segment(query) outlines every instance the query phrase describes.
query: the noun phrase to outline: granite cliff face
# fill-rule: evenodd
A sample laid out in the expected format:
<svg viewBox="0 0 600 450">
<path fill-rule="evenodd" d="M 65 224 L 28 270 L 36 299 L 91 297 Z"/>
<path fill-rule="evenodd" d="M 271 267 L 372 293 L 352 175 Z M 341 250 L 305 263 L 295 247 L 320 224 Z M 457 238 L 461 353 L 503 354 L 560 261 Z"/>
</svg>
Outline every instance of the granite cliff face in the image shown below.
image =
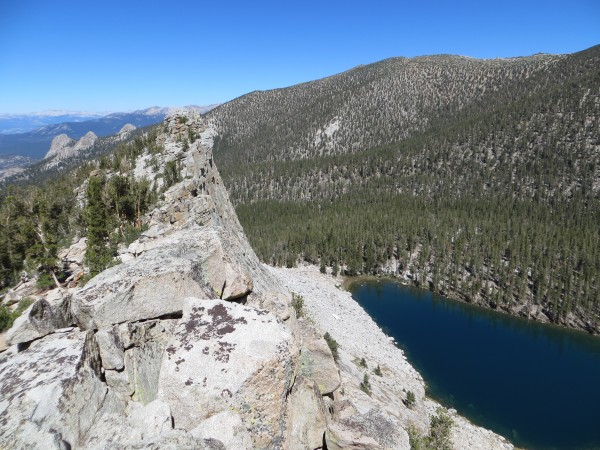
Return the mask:
<svg viewBox="0 0 600 450">
<path fill-rule="evenodd" d="M 0 447 L 14 448 L 99 449 L 298 449 L 411 448 L 406 430 L 411 423 L 425 431 L 434 405 L 425 398 L 423 382 L 398 349 L 375 327 L 372 336 L 357 331 L 360 347 L 351 345 L 345 333 L 363 325 L 364 317 L 350 311 L 343 319 L 346 329 L 330 325 L 344 310 L 321 310 L 319 305 L 341 302 L 338 307 L 358 307 L 351 298 L 328 283 L 300 274 L 290 278 L 261 264 L 247 241 L 212 158 L 213 125 L 199 115 L 191 113 L 168 117 L 159 137 L 164 148 L 158 167 L 147 164 L 149 155 L 140 155 L 134 172 L 138 178 L 155 176 L 166 163 L 176 161 L 183 180 L 169 188 L 154 210 L 143 219 L 148 229 L 132 244 L 120 250 L 119 263 L 90 280 L 84 287 L 59 288 L 42 295 L 16 322 L 6 338 L 10 346 L 0 356 Z M 499 437 L 462 421 L 455 448 L 500 448 L 512 447 Z M 374 383 L 371 395 L 360 389 L 362 373 L 354 361 L 372 347 L 386 375 Z M 325 325 L 342 345 L 339 362 L 335 358 L 323 337 Z M 73 266 L 81 265 L 82 240 L 63 253 Z M 292 307 L 292 289 L 306 297 L 304 310 Z M 416 406 L 413 410 L 404 405 L 407 388 L 417 394 Z M 188 144 L 184 137 L 192 135 L 198 138 Z"/>
<path fill-rule="evenodd" d="M 56 158 L 61 159 L 74 155 L 80 150 L 91 147 L 97 138 L 97 137 L 94 133 L 90 131 L 80 139 L 76 141 L 70 138 L 65 134 L 57 135 L 52 141 L 50 149 L 43 159 L 46 159 Z"/>
<path fill-rule="evenodd" d="M 98 138 L 95 133 L 91 132 L 87 133 L 77 141 L 70 138 L 65 134 L 61 134 L 53 138 L 50 149 L 45 155 L 44 160 L 52 160 L 56 163 L 60 160 L 75 156 L 83 150 L 90 148 L 95 143 Z"/>
</svg>

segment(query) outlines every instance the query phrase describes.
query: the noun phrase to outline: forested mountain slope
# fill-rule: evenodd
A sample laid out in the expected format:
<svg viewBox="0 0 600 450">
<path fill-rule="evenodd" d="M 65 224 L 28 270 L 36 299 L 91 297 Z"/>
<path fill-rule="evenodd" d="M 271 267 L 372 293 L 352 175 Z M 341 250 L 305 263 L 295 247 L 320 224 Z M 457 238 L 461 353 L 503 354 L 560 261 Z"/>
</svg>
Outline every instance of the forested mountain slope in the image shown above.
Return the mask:
<svg viewBox="0 0 600 450">
<path fill-rule="evenodd" d="M 302 258 L 355 273 L 395 272 L 411 278 L 417 283 L 455 297 L 531 317 L 598 331 L 600 300 L 600 46 L 572 55 L 547 55 L 497 60 L 480 60 L 451 56 L 390 59 L 322 80 L 273 91 L 252 93 L 226 104 L 208 114 L 218 131 L 215 156 L 244 226 L 257 253 L 267 262 L 289 265 Z"/>
</svg>

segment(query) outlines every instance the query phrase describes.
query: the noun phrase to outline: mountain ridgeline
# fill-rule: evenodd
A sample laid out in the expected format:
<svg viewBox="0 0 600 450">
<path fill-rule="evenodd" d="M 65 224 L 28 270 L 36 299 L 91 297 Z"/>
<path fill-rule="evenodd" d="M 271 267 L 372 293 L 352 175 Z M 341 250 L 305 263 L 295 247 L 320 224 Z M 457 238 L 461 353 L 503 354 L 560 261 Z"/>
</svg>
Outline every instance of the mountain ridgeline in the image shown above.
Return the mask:
<svg viewBox="0 0 600 450">
<path fill-rule="evenodd" d="M 269 263 L 292 266 L 302 259 L 352 275 L 390 273 L 412 279 L 416 284 L 456 298 L 535 319 L 586 329 L 597 334 L 600 328 L 600 46 L 577 53 L 488 60 L 443 55 L 408 59 L 396 58 L 356 68 L 336 76 L 283 89 L 251 93 L 207 113 L 216 130 L 214 156 L 246 232 L 259 257 Z"/>
<path fill-rule="evenodd" d="M 8 130 L 2 130 L 2 123 L 7 121 L 10 123 L 11 116 L 0 116 L 0 139 L 0 161 L 8 156 L 17 155 L 28 157 L 36 160 L 44 157 L 54 137 L 64 134 L 76 140 L 91 132 L 101 137 L 111 136 L 118 133 L 124 125 L 129 124 L 139 127 L 145 127 L 162 122 L 167 115 L 173 113 L 178 108 L 158 107 L 152 107 L 147 109 L 130 112 L 117 112 L 101 117 L 89 118 L 89 120 L 73 121 L 73 117 L 65 116 L 66 121 L 60 122 L 53 122 L 39 128 L 22 132 L 5 133 Z M 199 106 L 191 105 L 183 108 L 203 113 L 217 105 Z M 13 116 L 21 119 L 24 124 L 34 122 L 39 115 L 33 115 Z M 48 120 L 48 116 L 40 118 Z"/>
</svg>

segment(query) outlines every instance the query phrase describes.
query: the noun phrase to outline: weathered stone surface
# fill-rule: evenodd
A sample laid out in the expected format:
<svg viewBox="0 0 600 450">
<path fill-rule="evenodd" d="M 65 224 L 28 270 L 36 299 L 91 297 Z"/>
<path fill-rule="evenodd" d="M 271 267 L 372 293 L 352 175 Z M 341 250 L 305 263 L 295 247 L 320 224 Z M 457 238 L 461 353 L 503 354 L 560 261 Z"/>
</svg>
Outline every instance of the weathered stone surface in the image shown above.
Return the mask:
<svg viewBox="0 0 600 450">
<path fill-rule="evenodd" d="M 87 239 L 88 238 L 84 237 L 79 239 L 75 242 L 69 247 L 60 252 L 58 256 L 64 263 L 82 265 L 84 260 L 87 243 Z"/>
<path fill-rule="evenodd" d="M 22 296 L 13 289 L 9 289 L 5 294 L 2 300 L 2 303 L 7 306 L 10 306 L 15 304 L 19 302 L 22 298 Z"/>
<path fill-rule="evenodd" d="M 24 351 L 2 355 L 0 361 L 0 448 L 40 448 L 40 443 L 44 443 L 45 448 L 81 448 L 86 435 L 96 420 L 104 411 L 105 404 L 114 409 L 120 404 L 109 395 L 106 385 L 98 378 L 100 363 L 96 342 L 91 332 L 70 331 L 66 333 L 57 333 L 34 342 Z"/>
<path fill-rule="evenodd" d="M 0 352 L 1 352 L 5 351 L 8 347 L 8 345 L 6 341 L 6 333 L 0 333 Z"/>
<path fill-rule="evenodd" d="M 156 320 L 132 324 L 127 324 L 128 334 L 126 340 L 128 347 L 125 352 L 125 370 L 131 387 L 133 391 L 132 399 L 145 404 L 151 402 L 156 399 L 162 359 L 167 345 L 172 336 L 176 320 L 167 320 L 161 321 Z"/>
<path fill-rule="evenodd" d="M 69 309 L 69 298 L 61 300 L 56 300 L 52 306 L 46 299 L 40 299 L 35 302 L 19 317 L 15 321 L 13 325 L 7 334 L 7 341 L 9 345 L 29 342 L 54 332 L 54 330 L 66 327 L 71 325 L 72 321 Z"/>
<path fill-rule="evenodd" d="M 128 419 L 132 427 L 144 431 L 144 435 L 150 437 L 161 435 L 173 428 L 171 412 L 169 405 L 162 401 L 158 400 L 154 400 L 146 405 L 139 404 L 134 402 L 130 403 L 130 407 Z"/>
<path fill-rule="evenodd" d="M 204 420 L 195 428 L 190 433 L 195 437 L 201 439 L 215 439 L 222 443 L 225 449 L 249 449 L 254 448 L 251 435 L 246 428 L 239 414 L 234 411 L 223 411 Z"/>
<path fill-rule="evenodd" d="M 217 442 L 207 442 L 201 439 L 197 439 L 190 434 L 183 430 L 173 428 L 171 413 L 169 406 L 163 402 L 156 400 L 147 405 L 131 402 L 124 414 L 107 414 L 100 418 L 88 435 L 85 444 L 85 450 L 115 450 L 154 449 L 158 450 L 169 449 L 174 450 L 219 449 L 224 448 Z"/>
<path fill-rule="evenodd" d="M 52 140 L 51 145 L 49 150 L 45 155 L 44 159 L 48 159 L 54 157 L 58 155 L 66 148 L 75 144 L 75 141 L 65 134 L 61 134 L 56 136 Z"/>
<path fill-rule="evenodd" d="M 397 420 L 388 414 L 374 408 L 364 414 L 357 414 L 330 424 L 325 434 L 325 440 L 328 449 L 333 449 L 337 450 L 346 449 L 402 449 L 409 450 L 411 449 L 407 432 L 403 429 Z"/>
<path fill-rule="evenodd" d="M 338 368 L 336 364 L 330 349 L 323 337 L 316 333 L 311 325 L 305 320 L 299 321 L 302 335 L 302 346 L 300 356 L 300 373 L 304 376 L 314 381 L 317 385 L 320 391 L 321 395 L 327 395 L 339 388 L 341 381 Z"/>
<path fill-rule="evenodd" d="M 72 304 L 73 313 L 81 327 L 85 329 L 100 328 L 127 321 L 136 321 L 181 313 L 185 296 L 192 296 L 208 299 L 212 298 L 235 299 L 252 291 L 252 278 L 229 256 L 222 243 L 219 230 L 213 227 L 197 227 L 181 230 L 172 234 L 161 241 L 160 245 L 147 251 L 132 261 L 110 268 L 91 280 L 84 288 L 75 295 Z"/>
<path fill-rule="evenodd" d="M 187 300 L 183 317 L 166 349 L 166 355 L 161 366 L 158 397 L 171 405 L 176 426 L 191 430 L 211 417 L 225 412 L 238 416 L 239 420 L 226 415 L 222 416 L 223 433 L 234 433 L 240 421 L 251 436 L 254 448 L 276 447 L 285 441 L 286 427 L 286 395 L 290 387 L 296 353 L 291 333 L 275 316 L 267 311 L 218 300 L 204 301 L 192 298 Z M 196 429 L 193 434 L 202 435 L 203 431 Z"/>
<path fill-rule="evenodd" d="M 273 313 L 282 321 L 287 321 L 290 319 L 292 310 L 289 296 L 281 292 L 252 292 L 247 299 L 247 303 L 262 309 L 266 309 Z"/>
<path fill-rule="evenodd" d="M 133 125 L 128 123 L 129 124 L 125 124 L 119 131 L 118 134 L 122 136 L 127 134 L 136 129 L 137 128 Z"/>
<path fill-rule="evenodd" d="M 95 335 L 99 348 L 103 369 L 122 370 L 124 367 L 124 356 L 123 343 L 122 343 L 118 333 L 114 328 L 112 328 L 99 330 Z"/>
<path fill-rule="evenodd" d="M 177 229 L 197 225 L 202 227 L 213 226 L 221 230 L 221 242 L 230 258 L 241 266 L 244 272 L 249 274 L 253 282 L 253 291 L 264 292 L 282 292 L 281 287 L 259 261 L 247 240 L 214 162 L 211 148 L 215 131 L 210 124 L 197 123 L 196 132 L 199 132 L 199 139 L 190 145 L 188 151 L 178 157 L 182 164 L 182 175 L 191 177 L 172 187 L 165 194 L 165 202 L 149 214 L 148 226 L 160 225 Z M 178 134 L 182 129 L 176 123 L 178 118 L 172 118 L 171 122 L 166 122 L 172 134 Z M 192 117 L 185 128 L 202 119 Z M 167 149 L 173 147 L 168 138 L 164 144 Z M 229 297 L 234 298 L 234 296 L 224 295 L 223 299 Z M 148 244 L 147 239 L 144 244 Z"/>
<path fill-rule="evenodd" d="M 119 371 L 115 370 L 106 370 L 104 374 L 107 385 L 119 395 L 125 398 L 131 397 L 134 392 L 134 386 L 130 383 L 128 373 L 124 370 Z"/>
<path fill-rule="evenodd" d="M 333 423 L 328 428 L 325 434 L 325 442 L 328 450 L 382 450 L 385 448 L 380 445 L 372 438 L 367 436 L 363 436 L 359 431 L 347 428 L 338 423 Z"/>
<path fill-rule="evenodd" d="M 52 163 L 46 165 L 51 168 L 56 161 L 75 156 L 82 151 L 92 146 L 98 138 L 91 130 L 77 141 L 70 138 L 65 134 L 57 135 L 52 141 L 50 149 L 45 155 L 44 160 L 53 159 Z"/>
<path fill-rule="evenodd" d="M 290 399 L 290 439 L 289 444 L 290 448 L 314 449 L 322 447 L 324 436 L 327 425 L 327 412 L 320 392 L 314 381 L 301 377 L 297 377 L 293 386 Z"/>
<path fill-rule="evenodd" d="M 377 445 L 371 448 L 379 448 L 410 449 L 408 435 L 396 418 L 374 407 L 365 414 L 357 414 L 341 420 L 335 424 L 331 426 L 326 435 L 326 440 L 328 448 L 336 448 L 335 446 L 329 447 L 329 442 L 342 448 L 353 448 L 344 443 L 359 442 L 366 442 L 373 441 Z"/>
</svg>

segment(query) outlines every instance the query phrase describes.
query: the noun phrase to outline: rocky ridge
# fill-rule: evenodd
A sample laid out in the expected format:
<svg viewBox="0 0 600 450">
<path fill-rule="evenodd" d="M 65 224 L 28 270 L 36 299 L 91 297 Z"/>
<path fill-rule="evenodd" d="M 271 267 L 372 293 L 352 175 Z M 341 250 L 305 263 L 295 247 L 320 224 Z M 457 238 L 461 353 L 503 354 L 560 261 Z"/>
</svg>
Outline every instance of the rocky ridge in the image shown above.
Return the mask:
<svg viewBox="0 0 600 450">
<path fill-rule="evenodd" d="M 163 148 L 158 169 L 147 164 L 147 155 L 139 156 L 134 173 L 140 178 L 158 174 L 167 163 L 176 161 L 183 179 L 164 192 L 164 197 L 144 219 L 147 229 L 129 247 L 120 249 L 120 263 L 99 274 L 82 287 L 77 286 L 85 240 L 80 240 L 61 254 L 74 270 L 69 286 L 50 291 L 38 298 L 13 325 L 7 336 L 9 346 L 0 356 L 0 447 L 22 448 L 93 449 L 215 449 L 272 448 L 291 449 L 410 448 L 406 427 L 412 422 L 424 432 L 436 404 L 425 398 L 421 377 L 350 297 L 330 281 L 308 270 L 293 272 L 272 269 L 261 264 L 247 241 L 212 158 L 214 129 L 209 121 L 194 112 L 169 116 L 159 137 Z M 500 437 L 471 425 L 455 416 L 454 448 L 512 448 Z M 359 389 L 363 374 L 354 361 L 366 355 L 381 366 L 385 377 L 374 381 L 371 396 Z M 322 336 L 328 330 L 341 345 L 338 362 Z M 305 297 L 306 318 L 292 306 L 292 291 Z M 413 410 L 405 405 L 405 388 L 414 392 L 418 400 Z M 193 143 L 183 144 L 191 129 L 197 138 Z"/>
<path fill-rule="evenodd" d="M 99 137 L 95 134 L 91 130 L 82 137 L 76 141 L 70 138 L 65 134 L 61 134 L 53 138 L 50 149 L 45 155 L 44 160 L 47 160 L 46 167 L 49 168 L 57 165 L 59 161 L 76 156 L 82 151 L 91 148 Z"/>
</svg>

